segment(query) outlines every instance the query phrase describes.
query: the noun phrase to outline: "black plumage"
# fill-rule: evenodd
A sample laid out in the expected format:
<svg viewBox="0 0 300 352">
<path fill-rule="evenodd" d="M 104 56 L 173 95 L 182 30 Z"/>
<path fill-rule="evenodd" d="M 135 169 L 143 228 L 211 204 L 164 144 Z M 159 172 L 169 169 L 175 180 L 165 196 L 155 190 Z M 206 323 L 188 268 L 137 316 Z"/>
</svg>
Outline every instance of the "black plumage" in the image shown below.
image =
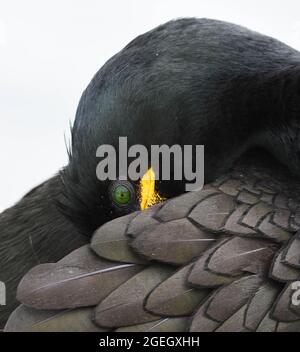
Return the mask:
<svg viewBox="0 0 300 352">
<path fill-rule="evenodd" d="M 73 128 L 69 163 L 60 173 L 33 191 L 13 207 L 2 213 L 0 217 L 0 280 L 8 283 L 8 307 L 0 308 L 2 324 L 16 302 L 14 298 L 17 284 L 24 273 L 38 262 L 56 261 L 75 248 L 86 242 L 96 229 L 105 222 L 134 211 L 138 204 L 120 209 L 114 206 L 109 193 L 111 182 L 99 182 L 95 173 L 97 164 L 96 151 L 100 144 L 110 144 L 118 147 L 118 136 L 127 136 L 129 145 L 142 144 L 148 148 L 154 144 L 180 145 L 191 144 L 205 145 L 205 182 L 211 182 L 227 171 L 244 152 L 255 147 L 263 148 L 272 154 L 292 172 L 299 176 L 299 81 L 300 55 L 298 51 L 274 39 L 232 24 L 214 20 L 189 18 L 168 22 L 136 38 L 112 58 L 100 69 L 84 92 L 79 104 Z M 158 182 L 157 187 L 160 193 L 168 198 L 184 193 L 183 182 Z M 221 220 L 216 213 L 212 224 L 217 229 Z M 251 222 L 241 230 L 251 232 Z M 239 194 L 249 200 L 254 194 Z M 230 213 L 230 199 L 224 202 Z M 284 221 L 284 214 L 279 214 L 277 221 Z M 138 250 L 139 244 L 138 237 L 133 244 Z M 254 221 L 252 214 L 243 221 Z M 258 206 L 253 212 L 265 211 Z M 240 231 L 239 224 L 235 223 L 235 231 Z M 166 211 L 166 218 L 173 214 Z M 137 184 L 131 183 L 136 190 Z"/>
</svg>

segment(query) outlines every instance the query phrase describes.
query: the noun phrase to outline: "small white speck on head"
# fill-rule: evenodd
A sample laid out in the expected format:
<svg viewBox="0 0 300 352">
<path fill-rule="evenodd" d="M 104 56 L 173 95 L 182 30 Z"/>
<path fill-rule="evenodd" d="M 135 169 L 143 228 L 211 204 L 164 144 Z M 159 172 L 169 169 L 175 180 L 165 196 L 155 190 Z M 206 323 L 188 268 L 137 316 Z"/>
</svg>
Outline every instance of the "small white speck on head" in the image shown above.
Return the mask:
<svg viewBox="0 0 300 352">
<path fill-rule="evenodd" d="M 33 251 L 34 256 L 39 264 L 41 263 L 39 259 L 38 255 L 34 248 L 32 237 L 30 234 L 29 239 L 30 245 L 32 249 L 32 253 Z"/>
</svg>

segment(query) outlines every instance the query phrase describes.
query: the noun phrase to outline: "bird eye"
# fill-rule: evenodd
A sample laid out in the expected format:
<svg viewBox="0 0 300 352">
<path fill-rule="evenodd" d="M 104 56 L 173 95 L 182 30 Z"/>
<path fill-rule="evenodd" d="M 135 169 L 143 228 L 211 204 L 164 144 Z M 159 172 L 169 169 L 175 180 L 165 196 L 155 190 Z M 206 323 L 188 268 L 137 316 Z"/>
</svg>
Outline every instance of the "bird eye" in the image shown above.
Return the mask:
<svg viewBox="0 0 300 352">
<path fill-rule="evenodd" d="M 129 189 L 125 186 L 124 185 L 120 185 L 116 187 L 113 192 L 113 198 L 116 203 L 120 205 L 124 205 L 128 204 L 131 200 L 131 193 Z"/>
<path fill-rule="evenodd" d="M 133 207 L 136 201 L 135 189 L 131 183 L 127 181 L 123 181 L 119 180 L 114 182 L 113 182 L 111 186 L 109 191 L 110 195 L 110 197 L 114 205 L 120 208 L 124 208 L 125 209 L 129 207 Z"/>
</svg>

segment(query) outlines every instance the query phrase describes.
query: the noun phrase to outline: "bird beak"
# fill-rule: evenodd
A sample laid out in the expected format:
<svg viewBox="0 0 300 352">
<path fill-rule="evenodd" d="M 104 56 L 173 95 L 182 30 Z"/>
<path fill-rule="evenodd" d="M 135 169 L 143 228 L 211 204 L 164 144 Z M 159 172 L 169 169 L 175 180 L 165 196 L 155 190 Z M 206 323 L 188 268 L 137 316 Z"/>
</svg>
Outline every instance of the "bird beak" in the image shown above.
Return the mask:
<svg viewBox="0 0 300 352">
<path fill-rule="evenodd" d="M 152 206 L 165 200 L 155 189 L 155 173 L 152 167 L 144 174 L 140 182 L 139 196 L 140 202 L 140 208 L 142 211 Z"/>
</svg>

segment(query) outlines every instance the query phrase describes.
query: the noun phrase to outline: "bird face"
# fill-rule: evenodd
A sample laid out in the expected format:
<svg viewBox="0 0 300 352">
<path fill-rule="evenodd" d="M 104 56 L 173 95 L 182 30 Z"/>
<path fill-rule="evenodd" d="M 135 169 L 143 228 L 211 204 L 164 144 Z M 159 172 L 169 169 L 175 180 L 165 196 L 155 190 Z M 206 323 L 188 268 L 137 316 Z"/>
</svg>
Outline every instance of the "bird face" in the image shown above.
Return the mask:
<svg viewBox="0 0 300 352">
<path fill-rule="evenodd" d="M 78 182 L 74 183 L 71 178 L 63 174 L 62 175 L 64 186 L 65 200 L 68 199 L 68 203 L 59 204 L 63 211 L 86 235 L 91 236 L 96 229 L 103 224 L 115 218 L 129 214 L 136 211 L 143 211 L 156 204 L 162 202 L 167 199 L 183 193 L 183 183 L 179 181 L 167 181 L 155 180 L 154 169 L 150 168 L 139 181 L 126 180 L 100 181 L 95 179 L 91 180 L 87 177 Z"/>
</svg>

